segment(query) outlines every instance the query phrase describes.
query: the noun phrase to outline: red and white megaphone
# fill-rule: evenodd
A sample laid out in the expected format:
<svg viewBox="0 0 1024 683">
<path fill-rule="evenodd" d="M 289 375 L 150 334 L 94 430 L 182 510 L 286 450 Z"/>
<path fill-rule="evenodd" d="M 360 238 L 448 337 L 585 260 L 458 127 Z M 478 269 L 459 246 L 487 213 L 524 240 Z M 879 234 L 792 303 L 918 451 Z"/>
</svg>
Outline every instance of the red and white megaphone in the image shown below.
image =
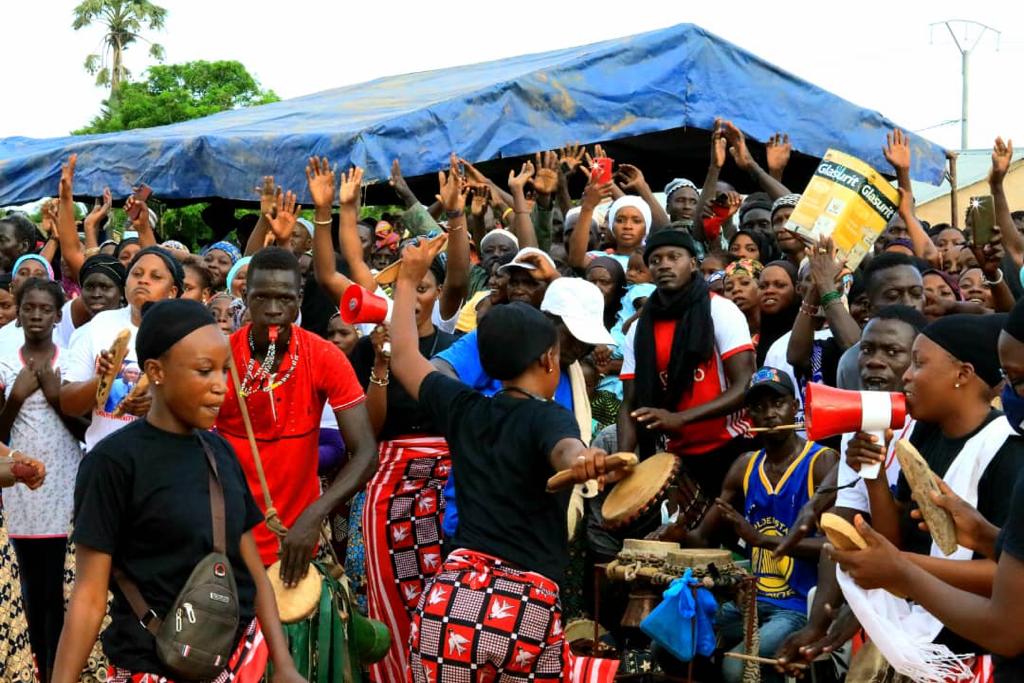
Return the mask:
<svg viewBox="0 0 1024 683">
<path fill-rule="evenodd" d="M 393 300 L 371 293 L 357 284 L 352 284 L 344 291 L 339 311 L 344 322 L 348 324 L 377 324 L 381 323 L 390 324 L 393 310 Z M 384 354 L 390 356 L 390 342 L 386 342 L 383 347 Z"/>
<path fill-rule="evenodd" d="M 809 439 L 816 441 L 841 434 L 853 432 L 866 432 L 877 436 L 879 444 L 885 445 L 884 430 L 900 428 L 905 422 L 907 413 L 905 397 L 902 393 L 874 391 L 855 391 L 838 389 L 818 383 L 809 383 L 806 388 L 805 405 L 805 427 Z M 871 479 L 878 478 L 880 464 L 860 468 L 860 477 Z"/>
</svg>

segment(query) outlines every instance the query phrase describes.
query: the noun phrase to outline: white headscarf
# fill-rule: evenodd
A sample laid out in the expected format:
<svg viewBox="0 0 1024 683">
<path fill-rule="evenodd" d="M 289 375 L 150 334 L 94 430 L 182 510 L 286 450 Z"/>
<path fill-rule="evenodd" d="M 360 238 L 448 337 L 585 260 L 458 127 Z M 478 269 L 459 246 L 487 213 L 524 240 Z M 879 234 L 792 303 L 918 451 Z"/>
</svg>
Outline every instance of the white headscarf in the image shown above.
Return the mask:
<svg viewBox="0 0 1024 683">
<path fill-rule="evenodd" d="M 644 219 L 645 225 L 645 235 L 650 232 L 652 218 L 650 208 L 644 200 L 637 196 L 629 195 L 625 195 L 614 201 L 608 211 L 608 225 L 614 234 L 615 219 L 618 211 L 625 207 L 631 207 L 636 209 L 640 212 Z"/>
</svg>

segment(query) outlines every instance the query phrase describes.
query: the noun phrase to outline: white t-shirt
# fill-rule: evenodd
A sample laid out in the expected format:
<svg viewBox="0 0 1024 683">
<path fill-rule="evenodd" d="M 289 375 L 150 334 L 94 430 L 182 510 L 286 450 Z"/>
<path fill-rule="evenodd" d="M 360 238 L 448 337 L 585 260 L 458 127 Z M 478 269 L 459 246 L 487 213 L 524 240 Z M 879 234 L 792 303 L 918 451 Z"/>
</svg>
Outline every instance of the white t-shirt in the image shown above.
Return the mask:
<svg viewBox="0 0 1024 683">
<path fill-rule="evenodd" d="M 55 326 L 53 332 L 53 337 L 54 343 L 63 348 L 68 348 L 72 336 L 76 329 L 72 317 L 72 306 L 74 299 L 66 301 L 62 309 L 62 318 Z"/>
<path fill-rule="evenodd" d="M 793 366 L 787 360 L 787 352 L 792 332 L 788 332 L 772 344 L 767 353 L 765 359 L 764 366 L 775 368 L 787 374 L 795 387 L 799 387 Z M 829 328 L 814 331 L 814 339 L 820 341 L 832 338 L 833 334 Z M 800 409 L 796 417 L 798 422 L 803 422 L 804 417 L 802 392 L 798 390 L 796 397 L 800 404 Z M 805 432 L 799 431 L 799 435 L 803 436 Z"/>
<path fill-rule="evenodd" d="M 841 445 L 841 456 L 838 467 L 838 485 L 840 489 L 837 494 L 836 506 L 851 509 L 870 514 L 870 504 L 865 482 L 846 462 L 846 453 L 848 444 L 854 434 L 843 434 Z M 892 490 L 896 487 L 901 469 L 899 461 L 895 456 L 895 445 L 898 440 L 910 437 L 915 421 L 908 416 L 902 429 L 896 430 L 887 450 L 885 465 L 885 474 L 887 478 L 888 485 Z M 852 483 L 855 485 L 846 488 L 841 488 Z"/>
<path fill-rule="evenodd" d="M 35 492 L 20 484 L 3 490 L 4 515 L 9 535 L 13 538 L 45 538 L 66 536 L 71 521 L 75 484 L 82 451 L 77 440 L 65 427 L 58 413 L 47 401 L 41 389 L 37 389 L 23 403 L 12 425 L 9 446 L 43 462 L 46 468 L 46 480 Z M 0 380 L 5 398 L 9 398 L 16 379 L 24 366 L 19 348 L 0 355 Z M 59 347 L 53 361 L 55 366 L 59 364 L 61 353 Z"/>
<path fill-rule="evenodd" d="M 96 360 L 102 350 L 108 350 L 119 333 L 126 328 L 130 330 L 128 353 L 105 406 L 98 406 L 93 409 L 92 422 L 86 433 L 85 442 L 87 452 L 103 438 L 136 419 L 132 414 L 114 418 L 113 411 L 134 381 L 131 376 L 139 370 L 135 346 L 138 328 L 132 324 L 130 306 L 119 309 L 103 311 L 95 315 L 91 321 L 77 329 L 72 336 L 69 346 L 61 358 L 62 379 L 67 382 L 83 382 L 95 377 Z"/>
<path fill-rule="evenodd" d="M 337 431 L 339 430 L 337 418 L 335 413 L 329 402 L 326 402 L 321 416 L 320 427 L 321 430 L 326 429 Z"/>
<path fill-rule="evenodd" d="M 12 320 L 0 328 L 0 356 L 6 356 L 11 353 L 15 353 L 25 344 L 24 330 L 17 324 L 17 320 Z M 56 341 L 56 334 L 53 339 Z"/>
</svg>

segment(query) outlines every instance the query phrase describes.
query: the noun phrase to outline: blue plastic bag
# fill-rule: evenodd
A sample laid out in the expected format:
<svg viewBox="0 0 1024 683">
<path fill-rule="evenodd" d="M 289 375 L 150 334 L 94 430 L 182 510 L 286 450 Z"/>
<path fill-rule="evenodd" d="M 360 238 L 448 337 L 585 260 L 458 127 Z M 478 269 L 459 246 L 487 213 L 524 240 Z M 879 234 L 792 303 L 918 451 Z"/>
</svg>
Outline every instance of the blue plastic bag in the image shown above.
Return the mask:
<svg viewBox="0 0 1024 683">
<path fill-rule="evenodd" d="M 691 661 L 695 655 L 708 656 L 714 651 L 715 639 L 713 627 L 717 604 L 712 594 L 704 587 L 697 588 L 695 597 L 691 587 L 699 585 L 693 578 L 691 569 L 687 569 L 684 576 L 672 582 L 663 593 L 663 600 L 640 625 L 641 630 L 657 644 L 668 651 L 677 659 L 684 662 Z"/>
</svg>

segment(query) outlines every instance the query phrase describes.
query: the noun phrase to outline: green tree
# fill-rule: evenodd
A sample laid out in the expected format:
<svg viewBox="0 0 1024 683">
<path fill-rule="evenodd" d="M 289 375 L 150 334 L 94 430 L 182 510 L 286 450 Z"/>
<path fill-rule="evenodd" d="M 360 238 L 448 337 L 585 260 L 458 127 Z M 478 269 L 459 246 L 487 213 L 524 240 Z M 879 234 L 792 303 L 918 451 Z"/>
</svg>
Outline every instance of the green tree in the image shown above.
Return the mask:
<svg viewBox="0 0 1024 683">
<path fill-rule="evenodd" d="M 105 30 L 101 52 L 88 55 L 84 66 L 90 74 L 96 75 L 96 84 L 102 86 L 109 86 L 111 101 L 117 98 L 123 81 L 127 81 L 130 74 L 124 64 L 124 53 L 131 45 L 139 40 L 146 40 L 141 34 L 144 28 L 159 30 L 163 28 L 167 10 L 147 0 L 83 0 L 73 11 L 73 27 L 76 31 L 99 22 Z M 162 61 L 164 53 L 163 47 L 156 43 L 150 43 L 150 57 Z"/>
<path fill-rule="evenodd" d="M 116 101 L 106 103 L 103 111 L 87 127 L 74 132 L 78 134 L 110 132 L 163 125 L 198 118 L 222 111 L 273 102 L 279 99 L 273 91 L 261 89 L 256 79 L 237 61 L 198 61 L 175 65 L 156 65 L 147 69 L 145 81 L 125 82 Z"/>
</svg>

